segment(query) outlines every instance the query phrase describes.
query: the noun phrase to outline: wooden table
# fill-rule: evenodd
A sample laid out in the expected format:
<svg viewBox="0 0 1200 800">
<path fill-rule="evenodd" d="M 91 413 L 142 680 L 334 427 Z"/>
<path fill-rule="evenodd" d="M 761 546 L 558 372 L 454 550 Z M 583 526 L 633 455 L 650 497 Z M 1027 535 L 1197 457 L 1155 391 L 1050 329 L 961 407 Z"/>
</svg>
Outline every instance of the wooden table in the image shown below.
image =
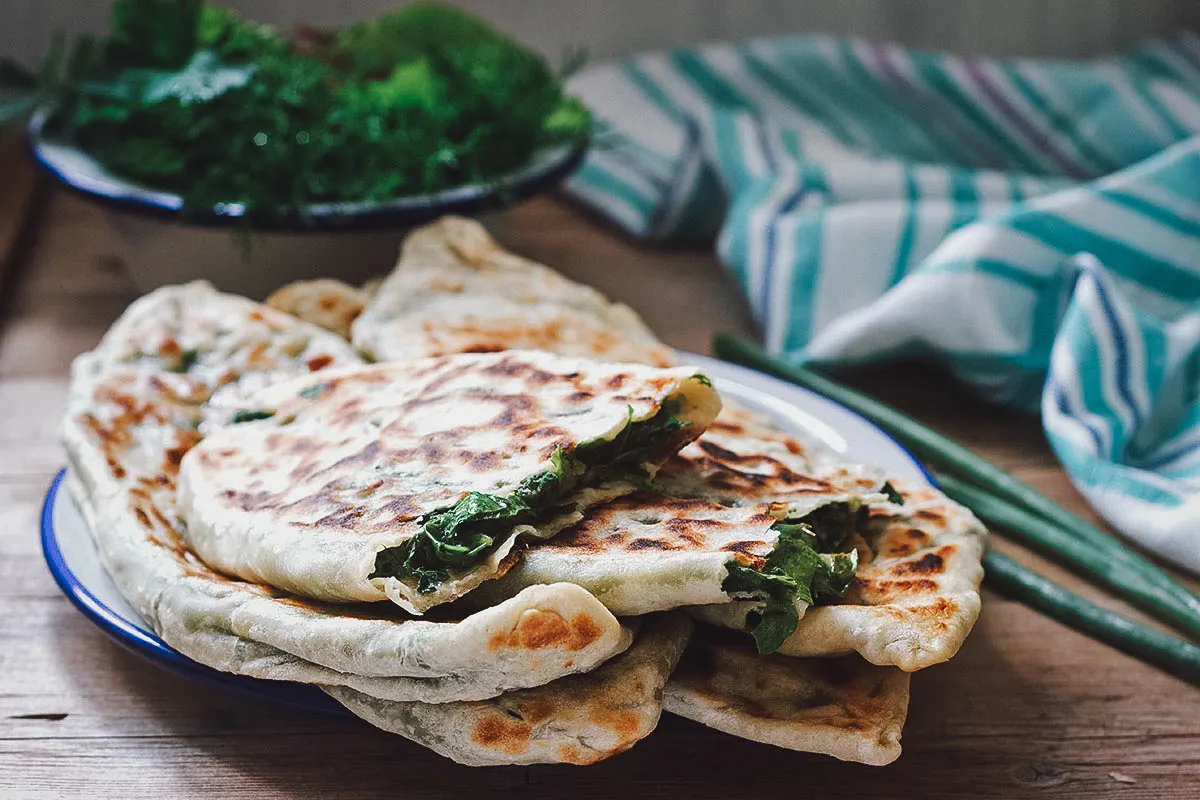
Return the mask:
<svg viewBox="0 0 1200 800">
<path fill-rule="evenodd" d="M 979 625 L 953 662 L 915 674 L 902 758 L 887 768 L 870 768 L 745 742 L 667 715 L 656 733 L 631 751 L 597 766 L 467 769 L 361 723 L 308 716 L 232 696 L 180 679 L 118 648 L 62 598 L 43 565 L 37 537 L 38 508 L 46 485 L 63 460 L 55 436 L 71 357 L 90 346 L 132 298 L 101 216 L 77 200 L 54 196 L 8 308 L 0 344 L 0 797 L 401 797 L 440 798 L 508 792 L 523 798 L 638 796 L 872 798 L 1142 798 L 1190 800 L 1200 797 L 1200 691 L 1062 627 L 1025 607 L 988 592 Z M 634 306 L 672 345 L 703 352 L 712 331 L 752 329 L 738 291 L 707 253 L 639 249 L 566 205 L 537 200 L 512 213 L 505 235 L 508 245 Z M 948 433 L 1085 516 L 1093 517 L 1053 461 L 1035 419 L 983 406 L 933 371 L 890 368 L 858 375 L 855 382 Z M 1120 608 L 1090 587 L 1001 541 L 996 545 L 1087 597 Z"/>
</svg>

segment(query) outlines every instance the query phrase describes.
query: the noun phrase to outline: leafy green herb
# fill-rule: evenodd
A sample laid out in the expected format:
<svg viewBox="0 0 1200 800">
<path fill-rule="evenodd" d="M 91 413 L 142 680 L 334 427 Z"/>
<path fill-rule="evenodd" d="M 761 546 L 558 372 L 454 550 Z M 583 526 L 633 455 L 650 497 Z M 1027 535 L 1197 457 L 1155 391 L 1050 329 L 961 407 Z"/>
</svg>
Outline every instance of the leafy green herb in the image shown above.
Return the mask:
<svg viewBox="0 0 1200 800">
<path fill-rule="evenodd" d="M 305 399 L 315 399 L 321 396 L 324 392 L 328 385 L 325 381 L 302 388 L 298 392 L 298 396 Z"/>
<path fill-rule="evenodd" d="M 812 593 L 816 601 L 830 600 L 842 597 L 849 589 L 857 572 L 858 564 L 858 553 L 855 549 L 844 553 L 820 553 L 819 557 L 823 563 L 821 568 L 815 572 L 812 587 Z"/>
<path fill-rule="evenodd" d="M 751 632 L 760 653 L 774 653 L 794 631 L 799 621 L 797 600 L 809 604 L 842 596 L 847 590 L 857 570 L 857 551 L 833 554 L 817 552 L 823 541 L 810 521 L 826 525 L 831 516 L 816 513 L 829 506 L 823 506 L 796 523 L 779 522 L 772 527 L 780 534 L 775 547 L 760 571 L 732 562 L 726 566 L 729 572 L 722 589 L 735 597 L 747 597 L 763 601 L 765 606 L 750 615 Z"/>
<path fill-rule="evenodd" d="M 809 604 L 814 603 L 813 583 L 816 575 L 826 567 L 816 549 L 818 542 L 812 528 L 803 523 L 796 524 L 778 523 L 774 527 L 780 534 L 775 548 L 767 560 L 764 570 L 770 574 L 782 574 L 792 579 L 796 586 L 795 597 Z"/>
<path fill-rule="evenodd" d="M 334 41 L 334 50 L 351 56 L 354 72 L 363 75 L 386 73 L 396 64 L 437 57 L 438 53 L 449 47 L 519 47 L 515 42 L 491 28 L 487 23 L 455 7 L 435 3 L 417 2 L 377 19 L 367 20 L 350 25 L 337 32 Z"/>
<path fill-rule="evenodd" d="M 196 32 L 196 45 L 198 49 L 212 50 L 223 58 L 231 60 L 250 60 L 258 56 L 285 56 L 292 50 L 292 43 L 269 26 L 246 20 L 231 10 L 222 6 L 204 4 L 201 10 Z"/>
<path fill-rule="evenodd" d="M 881 489 L 891 503 L 898 505 L 904 505 L 904 499 L 900 492 L 889 482 L 885 482 Z"/>
<path fill-rule="evenodd" d="M 711 379 L 707 376 L 701 373 L 698 373 L 693 376 L 693 379 L 698 381 L 705 386 L 711 388 L 713 385 Z"/>
<path fill-rule="evenodd" d="M 1098 582 L 1116 589 L 1119 596 L 1194 638 L 1200 635 L 1200 599 L 1194 590 L 1148 559 L 969 450 L 896 409 L 812 371 L 770 357 L 757 346 L 719 333 L 713 343 L 714 355 L 771 373 L 813 390 L 869 418 L 914 451 L 916 455 L 939 468 L 935 483 L 954 499 L 971 507 L 984 519 L 997 524 L 1010 515 L 1008 532 L 1019 531 L 1025 537 L 1023 541 Z M 993 550 L 983 556 L 989 581 L 1071 626 L 1157 663 L 1190 661 L 1191 676 L 1200 672 L 1200 656 L 1193 645 L 1113 615 L 1056 586 Z M 955 481 L 956 491 L 947 489 L 946 478 Z M 979 503 L 987 503 L 992 516 Z"/>
<path fill-rule="evenodd" d="M 187 349 L 180 352 L 175 365 L 169 369 L 169 371 L 182 374 L 188 373 L 199 360 L 200 354 L 197 349 Z"/>
<path fill-rule="evenodd" d="M 449 578 L 451 570 L 471 567 L 491 550 L 498 537 L 517 525 L 533 522 L 538 517 L 538 511 L 551 505 L 574 486 L 583 472 L 582 466 L 567 457 L 560 448 L 552 457 L 553 469 L 526 478 L 509 497 L 503 497 L 471 491 L 451 507 L 434 511 L 423 518 L 421 532 L 401 546 L 379 551 L 371 578 L 389 576 L 415 578 L 419 593 L 430 593 Z"/>
<path fill-rule="evenodd" d="M 796 603 L 797 585 L 791 577 L 763 572 L 732 562 L 727 565 L 728 575 L 722 587 L 725 592 L 736 597 L 751 597 L 765 601 L 764 608 L 751 614 L 752 632 L 759 652 L 766 654 L 775 652 L 797 627 L 800 618 Z"/>
<path fill-rule="evenodd" d="M 263 409 L 249 410 L 243 409 L 237 411 L 231 418 L 231 423 L 235 424 L 271 418 L 278 412 L 273 410 Z"/>
<path fill-rule="evenodd" d="M 562 79 L 541 57 L 462 11 L 440 3 L 416 2 L 390 15 L 296 42 L 225 9 L 190 0 L 118 0 L 109 37 L 65 72 L 68 78 L 55 92 L 55 111 L 45 132 L 82 150 L 125 179 L 182 195 L 185 213 L 198 213 L 242 203 L 250 220 L 269 220 L 313 203 L 380 200 L 443 190 L 471 182 L 486 183 L 526 165 L 540 147 L 587 142 L 592 125 L 588 111 L 577 99 L 564 95 Z M 27 85 L 29 76 L 17 75 L 13 80 Z"/>
<path fill-rule="evenodd" d="M 672 396 L 667 398 L 651 418 L 634 423 L 632 419 L 633 409 L 627 406 L 627 424 L 610 440 L 598 439 L 576 445 L 571 456 L 589 468 L 602 467 L 609 473 L 630 469 L 639 469 L 640 465 L 652 460 L 673 437 L 674 433 L 683 429 L 690 424 L 677 416 L 683 404 L 682 397 Z"/>
<path fill-rule="evenodd" d="M 817 541 L 816 548 L 823 552 L 830 552 L 838 548 L 851 534 L 862 530 L 869 515 L 869 509 L 856 503 L 844 502 L 833 502 L 820 506 L 809 513 L 803 518 L 803 522 L 809 526 Z"/>
<path fill-rule="evenodd" d="M 128 65 L 152 68 L 173 69 L 184 65 L 196 50 L 198 25 L 201 17 L 202 3 L 198 0 L 117 0 L 113 7 L 112 18 L 112 33 L 108 47 L 113 57 Z"/>
<path fill-rule="evenodd" d="M 471 491 L 451 507 L 434 511 L 423 518 L 421 532 L 400 546 L 379 551 L 370 577 L 393 577 L 415 580 L 419 593 L 432 593 L 451 576 L 451 571 L 469 569 L 486 556 L 506 533 L 517 525 L 534 523 L 562 497 L 585 481 L 594 484 L 607 477 L 636 474 L 644 463 L 658 455 L 673 433 L 689 424 L 677 417 L 683 402 L 681 398 L 669 396 L 652 418 L 632 422 L 632 407 L 628 412 L 630 421 L 610 440 L 599 439 L 581 443 L 568 452 L 557 450 L 552 457 L 552 470 L 526 477 L 508 497 Z"/>
</svg>

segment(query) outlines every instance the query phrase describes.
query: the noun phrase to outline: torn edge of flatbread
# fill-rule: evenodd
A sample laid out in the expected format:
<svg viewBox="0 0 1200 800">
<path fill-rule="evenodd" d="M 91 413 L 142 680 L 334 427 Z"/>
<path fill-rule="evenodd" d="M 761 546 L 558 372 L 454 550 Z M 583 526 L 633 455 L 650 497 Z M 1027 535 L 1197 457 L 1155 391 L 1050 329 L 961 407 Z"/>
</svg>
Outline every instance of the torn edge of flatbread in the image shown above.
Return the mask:
<svg viewBox="0 0 1200 800">
<path fill-rule="evenodd" d="M 987 529 L 971 512 L 934 488 L 901 478 L 887 480 L 901 494 L 904 504 L 888 502 L 882 493 L 860 495 L 870 512 L 863 538 L 856 535 L 848 544 L 858 551 L 859 568 L 845 597 L 805 608 L 795 631 L 777 652 L 794 656 L 831 656 L 857 653 L 873 664 L 914 671 L 948 660 L 958 651 L 980 615 L 980 590 Z M 790 514 L 815 502 L 828 500 L 831 491 L 849 499 L 852 488 L 864 493 L 885 484 L 884 472 L 847 463 L 815 444 L 794 439 L 754 412 L 727 403 L 713 426 L 662 468 L 655 481 L 676 491 L 704 494 L 739 507 L 754 501 L 788 501 Z M 704 623 L 743 630 L 753 603 L 738 602 L 689 607 L 688 613 Z M 788 475 L 790 480 L 770 479 L 774 471 Z"/>
<path fill-rule="evenodd" d="M 847 595 L 834 604 L 810 607 L 793 634 L 781 646 L 779 653 L 794 656 L 832 655 L 855 652 L 875 665 L 894 665 L 909 672 L 946 661 L 956 654 L 977 620 L 982 606 L 979 591 L 983 576 L 982 560 L 988 532 L 974 514 L 935 489 L 895 479 L 891 482 L 904 498 L 904 505 L 888 504 L 873 509 L 867 539 L 874 558 L 861 566 Z"/>
</svg>

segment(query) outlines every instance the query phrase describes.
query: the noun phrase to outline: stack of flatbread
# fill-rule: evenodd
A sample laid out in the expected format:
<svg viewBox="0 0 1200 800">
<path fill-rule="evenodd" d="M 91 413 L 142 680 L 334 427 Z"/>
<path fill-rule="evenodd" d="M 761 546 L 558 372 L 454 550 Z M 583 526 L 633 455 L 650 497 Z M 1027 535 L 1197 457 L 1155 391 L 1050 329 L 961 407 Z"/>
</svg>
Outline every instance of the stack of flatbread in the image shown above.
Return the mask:
<svg viewBox="0 0 1200 800">
<path fill-rule="evenodd" d="M 71 487 L 115 584 L 169 645 L 209 667 L 261 678 L 315 683 L 356 715 L 464 764 L 593 763 L 632 746 L 652 731 L 664 709 L 736 736 L 873 765 L 895 760 L 908 702 L 908 673 L 951 658 L 978 617 L 984 529 L 971 514 L 930 488 L 905 485 L 868 466 L 846 463 L 755 413 L 726 402 L 703 370 L 681 364 L 630 309 L 498 247 L 477 223 L 450 217 L 410 235 L 395 271 L 375 287 L 358 289 L 329 280 L 286 286 L 261 305 L 196 283 L 160 289 L 132 304 L 96 347 L 74 363 L 70 405 L 63 426 Z"/>
</svg>

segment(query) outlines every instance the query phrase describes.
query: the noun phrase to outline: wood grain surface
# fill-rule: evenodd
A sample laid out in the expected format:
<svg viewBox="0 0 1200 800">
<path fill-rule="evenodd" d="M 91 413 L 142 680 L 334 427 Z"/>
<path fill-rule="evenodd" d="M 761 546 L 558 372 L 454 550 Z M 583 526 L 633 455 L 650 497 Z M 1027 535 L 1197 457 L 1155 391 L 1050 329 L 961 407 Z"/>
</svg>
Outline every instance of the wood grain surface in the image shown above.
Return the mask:
<svg viewBox="0 0 1200 800">
<path fill-rule="evenodd" d="M 955 660 L 916 674 L 900 761 L 884 769 L 853 765 L 741 741 L 670 716 L 634 750 L 593 767 L 465 768 L 361 723 L 308 715 L 236 697 L 180 679 L 124 651 L 92 626 L 60 595 L 42 562 L 37 536 L 38 511 L 44 489 L 63 459 L 55 438 L 70 358 L 92 345 L 134 295 L 122 278 L 102 216 L 76 199 L 54 197 L 0 334 L 0 798 L 273 798 L 277 797 L 420 798 L 509 796 L 527 798 L 643 797 L 1098 798 L 1193 800 L 1200 796 L 1200 691 L 1048 620 L 1023 606 L 987 591 L 981 621 Z M 633 305 L 670 344 L 703 353 L 714 330 L 752 332 L 740 294 L 707 253 L 639 249 L 565 204 L 541 199 L 512 212 L 503 233 L 507 244 Z M 1058 469 L 1033 418 L 985 406 L 930 368 L 891 368 L 855 373 L 852 381 L 963 442 L 1077 512 L 1095 519 Z M 996 545 L 1073 590 L 1139 618 L 1137 614 L 1048 564 L 1001 541 Z"/>
</svg>

